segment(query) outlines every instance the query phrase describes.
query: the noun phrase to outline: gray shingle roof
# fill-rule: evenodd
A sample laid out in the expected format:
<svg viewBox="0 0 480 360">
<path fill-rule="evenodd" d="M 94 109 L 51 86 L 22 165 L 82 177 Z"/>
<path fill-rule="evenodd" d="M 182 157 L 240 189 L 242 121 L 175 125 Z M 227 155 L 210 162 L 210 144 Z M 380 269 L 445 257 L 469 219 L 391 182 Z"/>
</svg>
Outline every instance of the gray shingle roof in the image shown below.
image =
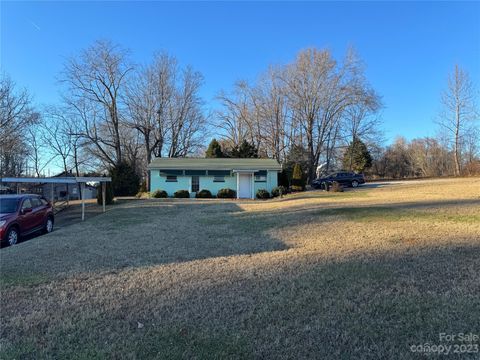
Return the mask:
<svg viewBox="0 0 480 360">
<path fill-rule="evenodd" d="M 149 169 L 166 169 L 170 170 L 174 169 L 183 170 L 274 170 L 281 171 L 281 165 L 274 159 L 244 158 L 154 158 L 148 166 Z"/>
</svg>

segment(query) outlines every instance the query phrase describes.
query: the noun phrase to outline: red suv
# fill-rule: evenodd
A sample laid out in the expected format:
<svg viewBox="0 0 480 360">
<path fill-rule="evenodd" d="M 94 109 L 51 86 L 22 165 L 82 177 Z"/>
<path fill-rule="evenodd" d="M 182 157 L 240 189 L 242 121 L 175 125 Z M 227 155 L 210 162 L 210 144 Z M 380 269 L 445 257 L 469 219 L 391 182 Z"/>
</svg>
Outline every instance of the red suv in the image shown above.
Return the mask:
<svg viewBox="0 0 480 360">
<path fill-rule="evenodd" d="M 48 233 L 53 230 L 54 218 L 53 210 L 51 205 L 47 200 L 40 196 L 36 195 L 23 195 L 0 195 L 0 239 L 2 244 L 15 245 L 22 236 L 28 235 L 38 231 L 42 231 Z"/>
</svg>

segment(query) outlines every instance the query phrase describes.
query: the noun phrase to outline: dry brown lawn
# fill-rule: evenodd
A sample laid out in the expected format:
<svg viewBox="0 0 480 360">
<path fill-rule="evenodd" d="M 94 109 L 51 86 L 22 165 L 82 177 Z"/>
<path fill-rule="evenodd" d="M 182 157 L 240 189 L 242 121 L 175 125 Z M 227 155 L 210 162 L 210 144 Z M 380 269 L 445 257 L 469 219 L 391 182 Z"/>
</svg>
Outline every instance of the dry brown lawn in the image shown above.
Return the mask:
<svg viewBox="0 0 480 360">
<path fill-rule="evenodd" d="M 109 207 L 107 213 L 1 251 L 0 359 L 75 358 L 79 359 L 254 358 L 289 359 L 311 358 L 326 359 L 409 359 L 419 355 L 409 351 L 412 344 L 445 344 L 439 340 L 439 333 L 480 333 L 480 179 L 434 180 L 363 188 L 343 193 L 308 192 L 270 201 L 132 200 Z M 461 358 L 478 358 L 480 354 L 471 352 Z"/>
</svg>

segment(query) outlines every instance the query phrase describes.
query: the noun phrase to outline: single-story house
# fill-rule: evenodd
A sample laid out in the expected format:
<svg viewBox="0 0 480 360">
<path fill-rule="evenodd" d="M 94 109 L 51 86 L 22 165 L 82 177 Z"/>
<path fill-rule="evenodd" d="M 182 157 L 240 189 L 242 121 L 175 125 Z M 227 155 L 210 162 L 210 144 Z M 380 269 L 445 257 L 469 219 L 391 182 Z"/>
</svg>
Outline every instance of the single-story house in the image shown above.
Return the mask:
<svg viewBox="0 0 480 360">
<path fill-rule="evenodd" d="M 170 197 L 178 190 L 188 190 L 193 198 L 196 192 L 203 190 L 209 190 L 214 196 L 221 188 L 229 188 L 236 191 L 237 198 L 254 198 L 257 190 L 264 189 L 270 192 L 277 184 L 278 173 L 282 169 L 280 164 L 275 159 L 243 158 L 156 158 L 148 165 L 150 180 L 150 191 L 165 190 Z"/>
</svg>

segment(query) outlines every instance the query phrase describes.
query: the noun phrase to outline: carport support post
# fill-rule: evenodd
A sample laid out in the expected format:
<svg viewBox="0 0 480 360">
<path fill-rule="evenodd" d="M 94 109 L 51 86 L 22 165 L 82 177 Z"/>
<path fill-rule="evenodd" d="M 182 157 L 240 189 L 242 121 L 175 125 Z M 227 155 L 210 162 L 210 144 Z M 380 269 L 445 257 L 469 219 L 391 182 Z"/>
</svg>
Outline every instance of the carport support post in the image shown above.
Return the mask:
<svg viewBox="0 0 480 360">
<path fill-rule="evenodd" d="M 82 212 L 82 221 L 84 221 L 85 215 L 85 208 L 84 193 L 85 183 L 81 182 L 81 196 Z"/>
<path fill-rule="evenodd" d="M 106 211 L 105 206 L 106 208 L 106 198 L 105 200 L 106 194 L 106 182 L 102 182 L 101 185 L 102 183 L 102 198 L 103 212 L 105 212 Z"/>
</svg>

